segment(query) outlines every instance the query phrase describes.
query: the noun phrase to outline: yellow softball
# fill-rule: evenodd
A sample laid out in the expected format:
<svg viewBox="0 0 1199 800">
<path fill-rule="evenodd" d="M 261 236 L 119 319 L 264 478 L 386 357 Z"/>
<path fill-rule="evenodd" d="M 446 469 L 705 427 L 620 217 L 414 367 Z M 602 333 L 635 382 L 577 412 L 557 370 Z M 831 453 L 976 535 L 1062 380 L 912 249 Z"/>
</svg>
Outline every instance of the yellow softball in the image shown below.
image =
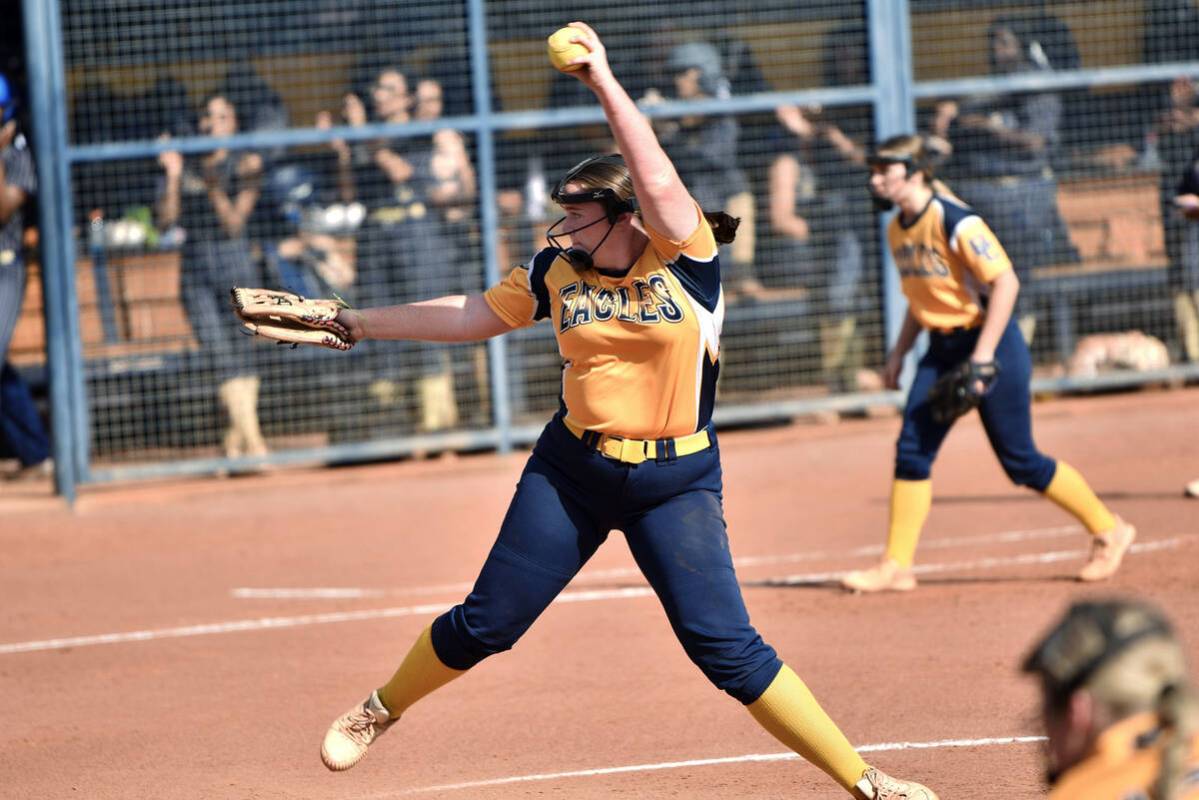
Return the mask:
<svg viewBox="0 0 1199 800">
<path fill-rule="evenodd" d="M 571 64 L 570 62 L 579 57 L 587 55 L 589 51 L 585 46 L 571 41 L 577 35 L 581 35 L 581 31 L 571 27 L 562 27 L 547 38 L 547 52 L 550 61 L 555 68 L 565 72 L 578 70 L 585 65 L 579 64 Z"/>
</svg>

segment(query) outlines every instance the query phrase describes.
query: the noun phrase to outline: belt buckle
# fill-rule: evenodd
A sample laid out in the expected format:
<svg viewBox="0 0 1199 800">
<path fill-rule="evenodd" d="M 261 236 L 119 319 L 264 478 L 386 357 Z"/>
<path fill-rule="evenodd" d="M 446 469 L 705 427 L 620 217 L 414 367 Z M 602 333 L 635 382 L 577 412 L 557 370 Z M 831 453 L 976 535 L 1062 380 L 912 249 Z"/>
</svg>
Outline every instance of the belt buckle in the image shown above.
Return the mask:
<svg viewBox="0 0 1199 800">
<path fill-rule="evenodd" d="M 602 442 L 600 448 L 601 453 L 605 456 L 624 463 L 635 464 L 643 463 L 646 459 L 645 448 L 645 443 L 640 440 L 625 439 L 620 437 L 608 436 Z"/>
</svg>

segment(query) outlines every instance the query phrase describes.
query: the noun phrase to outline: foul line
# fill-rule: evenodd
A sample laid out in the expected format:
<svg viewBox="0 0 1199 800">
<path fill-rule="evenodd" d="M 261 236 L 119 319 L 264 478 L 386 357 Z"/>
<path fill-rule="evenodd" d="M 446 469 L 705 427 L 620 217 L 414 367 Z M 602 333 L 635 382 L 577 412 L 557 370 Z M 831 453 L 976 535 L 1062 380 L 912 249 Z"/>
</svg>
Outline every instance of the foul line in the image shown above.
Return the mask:
<svg viewBox="0 0 1199 800">
<path fill-rule="evenodd" d="M 1090 553 L 1086 550 L 1062 550 L 1001 557 L 989 557 L 968 561 L 914 565 L 912 572 L 918 575 L 931 574 L 953 571 L 976 571 L 1008 566 L 1047 564 L 1083 558 Z M 748 585 L 765 586 L 787 586 L 816 585 L 838 580 L 845 575 L 847 571 L 834 571 L 792 575 L 758 581 L 746 581 Z M 1175 548 L 1188 541 L 1194 541 L 1193 537 L 1178 537 L 1134 544 L 1129 551 L 1130 555 Z"/>
<path fill-rule="evenodd" d="M 452 602 L 423 605 L 285 617 L 275 617 L 108 634 L 74 637 L 6 644 L 0 644 L 0 655 L 119 643 L 134 642 L 285 628 L 442 613 L 451 607 Z M 564 593 L 555 599 L 553 603 L 583 602 L 653 596 L 652 590 L 646 586 L 613 590 L 602 590 Z"/>
<path fill-rule="evenodd" d="M 469 592 L 473 585 L 469 583 L 448 583 L 444 584 L 388 589 L 374 589 L 358 587 L 302 587 L 262 588 L 242 587 L 231 589 L 231 596 L 238 599 L 328 600 L 365 599 L 405 595 L 419 595 Z M 999 543 L 1005 544 L 1078 535 L 1084 530 L 1080 525 L 1073 524 L 1059 527 L 1005 531 L 990 534 L 948 537 L 921 542 L 922 551 Z M 881 543 L 842 550 L 822 550 L 780 555 L 750 556 L 734 558 L 734 568 L 742 568 L 834 559 L 881 556 L 885 548 Z M 574 585 L 633 577 L 640 579 L 642 574 L 635 566 L 602 570 L 586 570 L 575 578 Z"/>
<path fill-rule="evenodd" d="M 52 650 L 61 650 L 79 647 L 297 627 L 441 613 L 452 606 L 448 602 L 410 606 L 283 617 L 273 617 L 168 628 L 1 644 L 0 655 Z M 955 570 L 979 570 L 1012 565 L 1043 564 L 1086 556 L 1085 550 L 1070 550 L 1002 557 L 985 558 L 972 561 L 920 565 L 913 569 L 918 575 Z M 655 594 L 647 585 L 617 589 L 606 589 L 565 592 L 553 600 L 554 604 L 649 597 Z M 846 571 L 794 575 L 742 583 L 752 586 L 785 586 L 819 584 L 837 580 L 845 575 Z M 1196 538 L 1179 536 L 1168 539 L 1135 544 L 1129 551 L 1134 554 L 1173 548 Z"/>
<path fill-rule="evenodd" d="M 492 787 L 520 783 L 697 767 L 741 763 L 754 763 L 796 760 L 801 758 L 793 752 L 766 754 L 749 754 L 740 756 L 645 764 L 518 776 L 415 788 L 398 793 L 372 795 L 376 800 L 403 795 Z M 930 749 L 987 747 L 1037 743 L 1045 741 L 1044 736 L 1016 736 L 1008 737 L 969 739 L 954 739 L 925 742 L 894 742 L 866 745 L 856 749 L 860 753 Z"/>
</svg>

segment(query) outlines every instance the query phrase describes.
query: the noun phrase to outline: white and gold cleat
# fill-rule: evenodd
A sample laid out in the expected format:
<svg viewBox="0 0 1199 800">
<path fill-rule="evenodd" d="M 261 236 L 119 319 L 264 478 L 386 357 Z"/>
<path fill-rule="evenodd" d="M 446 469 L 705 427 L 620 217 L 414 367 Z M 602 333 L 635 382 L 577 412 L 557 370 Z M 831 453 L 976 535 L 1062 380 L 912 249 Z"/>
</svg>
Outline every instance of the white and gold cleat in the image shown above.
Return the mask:
<svg viewBox="0 0 1199 800">
<path fill-rule="evenodd" d="M 930 789 L 918 783 L 893 778 L 872 767 L 867 770 L 854 788 L 860 800 L 939 800 L 938 796 Z"/>
<path fill-rule="evenodd" d="M 1090 582 L 1105 580 L 1111 577 L 1118 569 L 1125 555 L 1135 540 L 1137 533 L 1135 527 L 1116 516 L 1116 525 L 1109 531 L 1094 535 L 1090 558 L 1078 575 L 1079 581 Z"/>
<path fill-rule="evenodd" d="M 321 758 L 327 768 L 334 771 L 342 771 L 350 768 L 364 758 L 370 745 L 394 722 L 375 691 L 362 703 L 357 705 L 335 720 L 327 732 L 321 747 Z"/>
<path fill-rule="evenodd" d="M 888 559 L 868 569 L 848 573 L 841 580 L 842 588 L 857 593 L 872 593 L 892 591 L 899 592 L 911 591 L 916 588 L 917 582 L 910 568 L 901 567 L 897 562 Z"/>
</svg>

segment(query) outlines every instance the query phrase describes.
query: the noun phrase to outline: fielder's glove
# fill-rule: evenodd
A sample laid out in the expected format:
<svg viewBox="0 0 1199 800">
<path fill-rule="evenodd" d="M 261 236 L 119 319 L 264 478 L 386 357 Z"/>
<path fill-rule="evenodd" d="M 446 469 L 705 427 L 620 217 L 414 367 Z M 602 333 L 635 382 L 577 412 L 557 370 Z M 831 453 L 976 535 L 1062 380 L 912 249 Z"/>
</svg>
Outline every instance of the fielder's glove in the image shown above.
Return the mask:
<svg viewBox="0 0 1199 800">
<path fill-rule="evenodd" d="M 253 288 L 233 288 L 231 292 L 233 306 L 245 329 L 251 333 L 294 346 L 301 344 L 317 345 L 344 351 L 356 344 L 348 330 L 336 320 L 339 312 L 349 306 L 341 300 L 309 299 L 288 292 Z"/>
<path fill-rule="evenodd" d="M 929 390 L 928 399 L 933 419 L 940 424 L 947 425 L 978 406 L 982 400 L 992 389 L 1000 371 L 999 362 L 977 363 L 968 360 L 940 377 Z"/>
</svg>

